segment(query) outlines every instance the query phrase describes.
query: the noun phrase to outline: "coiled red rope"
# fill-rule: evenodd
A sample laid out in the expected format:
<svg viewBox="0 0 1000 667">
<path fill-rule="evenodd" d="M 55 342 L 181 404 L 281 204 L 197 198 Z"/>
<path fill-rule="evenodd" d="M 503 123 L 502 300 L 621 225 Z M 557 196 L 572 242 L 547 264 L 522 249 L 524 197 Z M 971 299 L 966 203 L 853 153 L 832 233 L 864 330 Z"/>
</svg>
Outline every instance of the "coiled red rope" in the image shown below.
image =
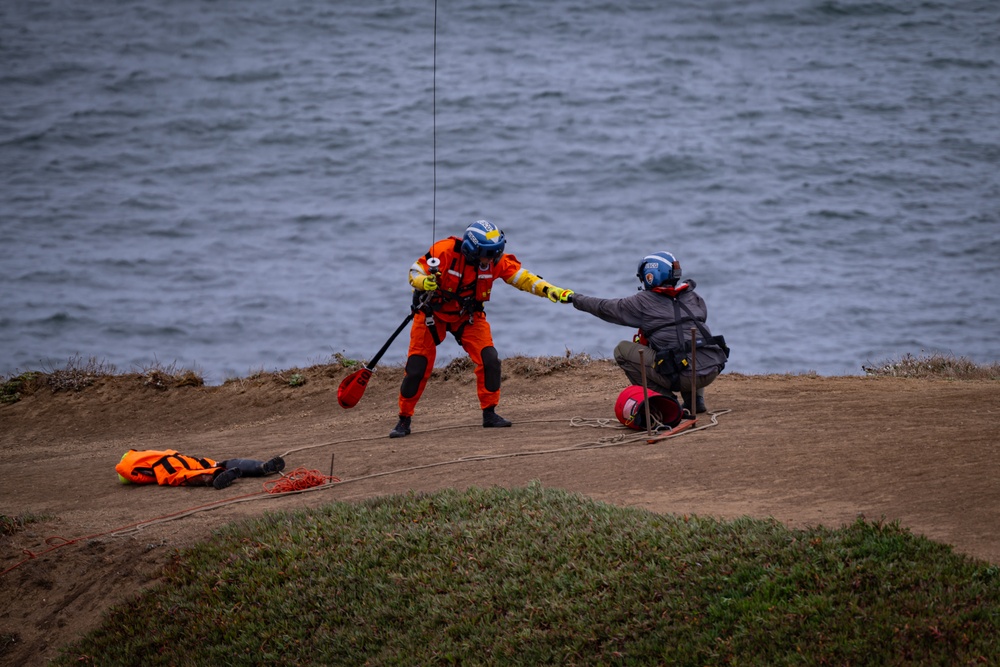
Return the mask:
<svg viewBox="0 0 1000 667">
<path fill-rule="evenodd" d="M 311 470 L 301 467 L 284 474 L 276 480 L 265 482 L 263 486 L 265 491 L 274 494 L 298 491 L 318 486 L 341 482 L 339 478 L 322 474 L 317 470 Z"/>
</svg>

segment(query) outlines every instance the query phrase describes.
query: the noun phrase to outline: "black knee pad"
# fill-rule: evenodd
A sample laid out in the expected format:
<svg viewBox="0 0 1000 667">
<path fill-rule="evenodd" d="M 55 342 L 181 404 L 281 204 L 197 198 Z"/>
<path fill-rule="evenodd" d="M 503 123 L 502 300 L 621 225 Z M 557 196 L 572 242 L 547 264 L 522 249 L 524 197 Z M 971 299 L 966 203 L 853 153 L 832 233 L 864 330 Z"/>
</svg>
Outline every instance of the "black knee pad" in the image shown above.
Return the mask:
<svg viewBox="0 0 1000 667">
<path fill-rule="evenodd" d="M 499 391 L 501 384 L 501 363 L 495 348 L 491 346 L 483 348 L 481 355 L 484 367 L 484 380 L 485 388 L 489 391 Z"/>
<path fill-rule="evenodd" d="M 401 385 L 400 394 L 405 398 L 411 398 L 416 395 L 428 364 L 427 358 L 422 355 L 411 355 L 407 360 L 405 367 L 405 375 Z"/>
</svg>

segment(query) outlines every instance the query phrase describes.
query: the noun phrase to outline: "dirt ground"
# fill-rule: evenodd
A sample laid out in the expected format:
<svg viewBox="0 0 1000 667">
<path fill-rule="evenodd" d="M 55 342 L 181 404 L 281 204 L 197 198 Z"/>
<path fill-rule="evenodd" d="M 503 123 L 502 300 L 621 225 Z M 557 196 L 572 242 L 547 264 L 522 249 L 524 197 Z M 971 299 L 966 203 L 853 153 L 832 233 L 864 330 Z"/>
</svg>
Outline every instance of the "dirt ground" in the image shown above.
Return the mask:
<svg viewBox="0 0 1000 667">
<path fill-rule="evenodd" d="M 722 375 L 707 391 L 708 410 L 724 414 L 699 416 L 698 430 L 651 444 L 639 433 L 620 428 L 614 414 L 614 401 L 626 384 L 624 376 L 609 360 L 550 362 L 520 358 L 506 361 L 501 414 L 515 422 L 511 429 L 483 430 L 470 371 L 453 365 L 435 372 L 415 416 L 412 436 L 390 440 L 401 369 L 380 367 L 358 406 L 348 411 L 336 404 L 336 389 L 346 370 L 329 365 L 302 370 L 306 384 L 291 388 L 287 374 L 235 381 L 219 387 L 151 388 L 123 377 L 107 378 L 79 392 L 38 392 L 0 409 L 0 450 L 3 456 L 0 515 L 45 517 L 13 535 L 0 537 L 0 664 L 44 665 L 61 647 L 99 624 L 103 611 L 156 581 L 157 571 L 179 548 L 209 537 L 220 524 L 270 511 L 297 509 L 388 494 L 477 486 L 523 486 L 534 480 L 610 503 L 675 514 L 772 517 L 792 527 L 847 524 L 859 517 L 892 520 L 974 558 L 1000 562 L 1000 382 L 851 377 Z M 175 488 L 118 484 L 113 466 L 128 448 L 171 449 L 213 458 L 286 456 L 287 471 L 305 468 L 339 476 L 341 484 L 299 494 L 266 494 L 260 479 L 243 479 L 221 492 L 209 487 Z"/>
</svg>

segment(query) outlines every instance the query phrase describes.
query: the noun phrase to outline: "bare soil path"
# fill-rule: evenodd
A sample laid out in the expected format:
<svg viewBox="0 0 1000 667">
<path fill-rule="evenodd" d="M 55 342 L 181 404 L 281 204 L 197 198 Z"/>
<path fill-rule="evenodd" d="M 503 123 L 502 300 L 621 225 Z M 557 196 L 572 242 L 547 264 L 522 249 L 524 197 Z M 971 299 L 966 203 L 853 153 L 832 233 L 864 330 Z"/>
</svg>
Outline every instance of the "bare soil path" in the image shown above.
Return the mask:
<svg viewBox="0 0 1000 667">
<path fill-rule="evenodd" d="M 914 532 L 951 545 L 961 554 L 1000 563 L 1000 382 L 849 377 L 724 375 L 707 390 L 708 409 L 721 412 L 716 425 L 666 441 L 615 443 L 612 438 L 636 433 L 615 428 L 614 400 L 626 384 L 623 374 L 609 360 L 550 362 L 519 359 L 507 361 L 500 414 L 516 422 L 512 429 L 482 430 L 471 372 L 454 364 L 436 372 L 415 415 L 412 436 L 393 440 L 386 435 L 395 422 L 395 400 L 401 369 L 379 369 L 360 405 L 347 411 L 336 404 L 336 388 L 346 371 L 335 367 L 305 369 L 306 384 L 296 388 L 272 375 L 215 386 L 159 390 L 111 377 L 76 393 L 42 391 L 0 409 L 0 450 L 3 456 L 0 514 L 49 516 L 0 542 L 0 585 L 0 665 L 40 665 L 55 656 L 58 648 L 98 625 L 105 609 L 154 582 L 158 568 L 182 547 L 207 538 L 221 524 L 275 510 L 291 510 L 388 494 L 477 486 L 523 486 L 533 480 L 615 504 L 677 514 L 772 517 L 792 527 L 822 524 L 837 528 L 858 518 L 897 520 Z M 344 483 L 321 491 L 289 495 L 264 494 L 259 480 L 243 479 L 227 489 L 120 486 L 112 467 L 128 448 L 172 449 L 214 458 L 286 456 L 288 470 L 302 467 L 338 475 Z M 114 531 L 220 501 L 251 495 L 247 499 L 159 522 L 115 537 Z M 698 426 L 710 425 L 711 417 L 702 414 Z"/>
</svg>

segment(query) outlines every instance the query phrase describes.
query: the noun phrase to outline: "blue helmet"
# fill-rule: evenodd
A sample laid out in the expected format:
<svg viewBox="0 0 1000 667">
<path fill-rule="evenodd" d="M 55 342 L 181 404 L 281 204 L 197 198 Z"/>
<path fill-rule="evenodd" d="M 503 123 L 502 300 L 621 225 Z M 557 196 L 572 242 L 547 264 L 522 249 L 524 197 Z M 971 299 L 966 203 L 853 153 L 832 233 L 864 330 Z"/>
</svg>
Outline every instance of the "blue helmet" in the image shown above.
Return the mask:
<svg viewBox="0 0 1000 667">
<path fill-rule="evenodd" d="M 675 286 L 682 274 L 679 262 L 670 252 L 662 251 L 645 256 L 638 265 L 637 275 L 642 285 L 642 289 L 649 290 L 663 286 Z"/>
<path fill-rule="evenodd" d="M 467 261 L 474 262 L 486 259 L 496 261 L 503 255 L 505 245 L 505 237 L 502 231 L 489 221 L 485 220 L 478 220 L 468 226 L 464 233 L 461 250 Z"/>
</svg>

